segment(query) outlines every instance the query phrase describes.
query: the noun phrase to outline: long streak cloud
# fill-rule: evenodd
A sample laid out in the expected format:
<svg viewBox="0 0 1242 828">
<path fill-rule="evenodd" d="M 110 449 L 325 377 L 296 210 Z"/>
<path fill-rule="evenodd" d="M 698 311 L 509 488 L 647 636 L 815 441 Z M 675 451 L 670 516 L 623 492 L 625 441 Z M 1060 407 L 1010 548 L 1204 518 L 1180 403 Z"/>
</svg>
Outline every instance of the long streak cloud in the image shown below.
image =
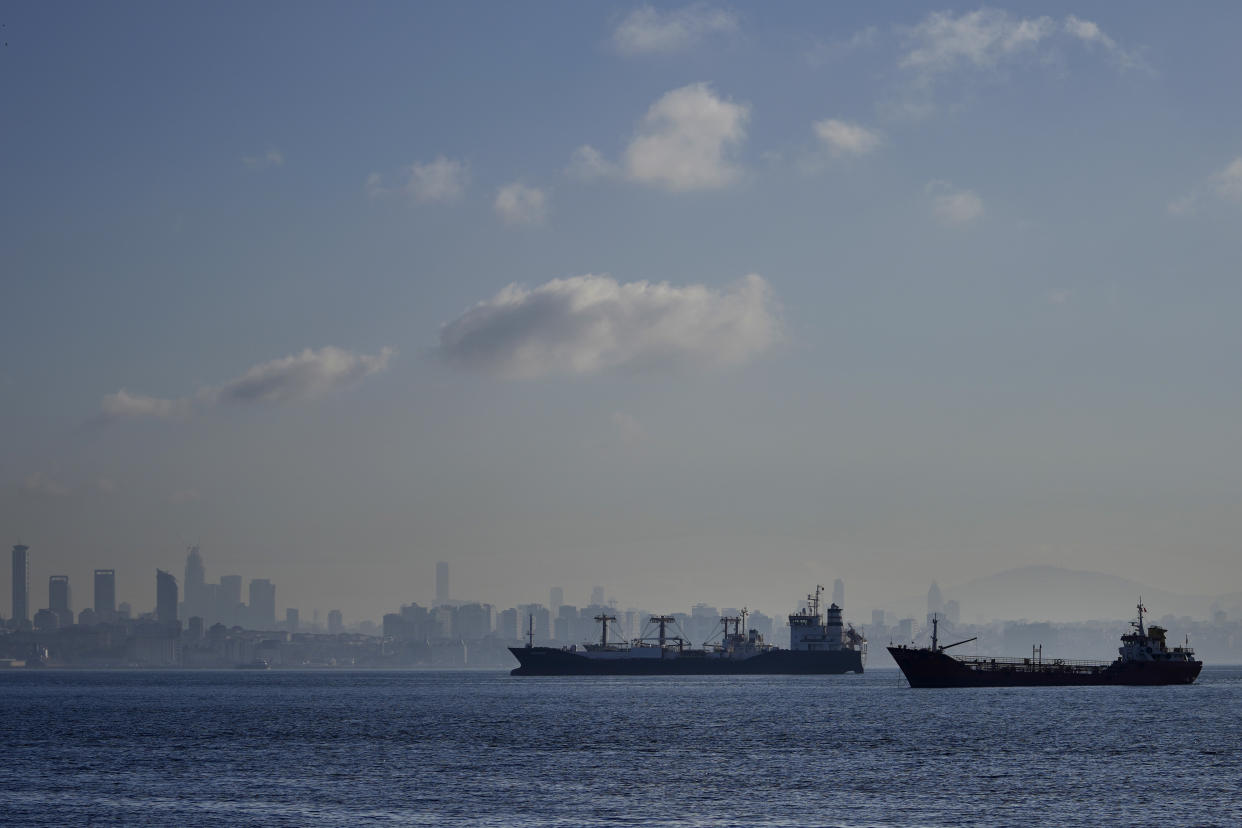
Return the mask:
<svg viewBox="0 0 1242 828">
<path fill-rule="evenodd" d="M 373 355 L 355 353 L 344 349 L 328 346 L 317 350 L 305 349 L 301 353 L 255 365 L 240 376 L 219 386 L 206 386 L 187 397 L 165 398 L 130 393 L 125 388 L 104 396 L 101 402 L 101 414 L 106 419 L 168 418 L 187 415 L 194 410 L 225 404 L 272 403 L 318 397 L 384 370 L 395 353 L 394 349 L 386 347 Z"/>
<path fill-rule="evenodd" d="M 456 367 L 513 379 L 527 379 L 548 376 L 585 376 L 613 370 L 714 369 L 743 364 L 770 347 L 780 336 L 780 324 L 768 283 L 759 275 L 750 274 L 722 292 L 703 285 L 678 286 L 643 281 L 622 283 L 607 275 L 588 275 L 552 280 L 532 289 L 510 285 L 441 328 L 439 356 Z"/>
</svg>

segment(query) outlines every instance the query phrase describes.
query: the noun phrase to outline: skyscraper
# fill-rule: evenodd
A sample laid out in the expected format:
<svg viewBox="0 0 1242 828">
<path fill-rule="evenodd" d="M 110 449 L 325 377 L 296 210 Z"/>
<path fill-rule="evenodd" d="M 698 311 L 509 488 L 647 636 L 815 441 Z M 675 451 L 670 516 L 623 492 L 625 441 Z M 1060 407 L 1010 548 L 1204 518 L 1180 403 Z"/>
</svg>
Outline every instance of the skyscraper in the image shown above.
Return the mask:
<svg viewBox="0 0 1242 828">
<path fill-rule="evenodd" d="M 73 613 L 71 607 L 71 593 L 68 575 L 54 575 L 49 577 L 49 593 L 48 606 L 51 612 L 57 615 L 60 627 L 72 626 L 74 622 Z"/>
<path fill-rule="evenodd" d="M 299 610 L 295 608 L 287 608 L 286 613 L 286 629 L 291 633 L 295 633 L 299 631 L 300 621 L 299 614 Z"/>
<path fill-rule="evenodd" d="M 12 547 L 12 619 L 17 626 L 30 623 L 29 598 L 29 569 L 28 546 L 17 544 Z"/>
<path fill-rule="evenodd" d="M 436 602 L 438 606 L 446 603 L 450 600 L 449 583 L 449 574 L 447 562 L 440 561 L 436 565 Z"/>
<path fill-rule="evenodd" d="M 94 608 L 98 619 L 102 622 L 110 622 L 115 620 L 116 614 L 115 569 L 95 569 L 94 574 Z"/>
<path fill-rule="evenodd" d="M 549 607 L 551 613 L 554 617 L 559 611 L 560 606 L 564 603 L 563 598 L 563 587 L 555 586 L 550 588 L 550 603 Z"/>
<path fill-rule="evenodd" d="M 178 616 L 178 587 L 175 577 L 170 573 L 157 569 L 156 619 L 162 623 L 176 623 Z"/>
<path fill-rule="evenodd" d="M 604 590 L 603 586 L 594 586 L 591 595 L 591 605 L 596 606 L 603 606 L 605 601 Z"/>
<path fill-rule="evenodd" d="M 187 617 L 199 616 L 204 617 L 211 611 L 211 607 L 205 605 L 205 568 L 198 545 L 189 546 L 185 566 L 184 593 L 185 613 Z"/>
<path fill-rule="evenodd" d="M 267 579 L 251 579 L 249 586 L 249 605 L 250 625 L 257 629 L 274 629 L 276 613 L 275 585 Z"/>
<path fill-rule="evenodd" d="M 943 600 L 942 595 L 937 583 L 933 581 L 927 593 L 927 612 L 929 617 L 933 614 L 941 613 L 943 607 Z"/>
<path fill-rule="evenodd" d="M 333 609 L 329 611 L 327 618 L 327 629 L 329 634 L 337 635 L 344 632 L 343 617 L 341 611 Z"/>
<path fill-rule="evenodd" d="M 216 605 L 209 610 L 216 616 L 215 620 L 221 621 L 228 626 L 242 625 L 242 575 L 222 575 L 220 579 L 218 588 L 216 592 Z"/>
</svg>

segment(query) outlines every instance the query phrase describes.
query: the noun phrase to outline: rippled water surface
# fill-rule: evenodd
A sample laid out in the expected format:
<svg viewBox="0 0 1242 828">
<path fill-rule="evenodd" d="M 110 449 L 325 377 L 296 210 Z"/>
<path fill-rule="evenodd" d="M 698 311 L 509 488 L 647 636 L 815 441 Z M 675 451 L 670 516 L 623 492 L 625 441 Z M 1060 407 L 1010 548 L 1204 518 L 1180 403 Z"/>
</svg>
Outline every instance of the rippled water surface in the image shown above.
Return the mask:
<svg viewBox="0 0 1242 828">
<path fill-rule="evenodd" d="M 1209 667 L 1194 686 L 1162 688 L 1079 688 L 910 690 L 895 670 L 839 677 L 513 678 L 504 673 L 356 672 L 0 672 L 0 822 L 27 825 L 266 825 L 799 826 L 1242 825 L 1242 669 Z"/>
</svg>

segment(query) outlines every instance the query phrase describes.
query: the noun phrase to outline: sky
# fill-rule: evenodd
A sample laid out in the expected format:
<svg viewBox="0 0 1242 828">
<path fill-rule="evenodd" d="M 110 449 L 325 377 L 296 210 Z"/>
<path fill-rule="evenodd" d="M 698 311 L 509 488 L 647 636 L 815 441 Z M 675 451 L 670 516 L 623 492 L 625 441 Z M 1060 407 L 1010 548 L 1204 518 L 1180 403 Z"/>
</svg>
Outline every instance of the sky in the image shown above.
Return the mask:
<svg viewBox="0 0 1242 828">
<path fill-rule="evenodd" d="M 32 549 L 32 606 L 42 606 L 47 575 L 69 574 L 77 610 L 89 605 L 92 568 L 116 568 L 119 599 L 150 609 L 156 566 L 181 574 L 187 545 L 201 545 L 209 581 L 229 572 L 276 582 L 278 608 L 342 609 L 348 623 L 434 599 L 434 562 L 450 562 L 453 597 L 510 605 L 545 600 L 553 583 L 576 605 L 599 583 L 619 605 L 680 610 L 696 602 L 784 612 L 818 583 L 846 580 L 848 615 L 1007 569 L 1040 564 L 1111 573 L 1176 591 L 1209 595 L 1242 590 L 1238 545 L 1242 532 L 1242 118 L 1238 4 L 1101 3 L 934 6 L 921 4 L 269 3 L 74 5 L 14 2 L 0 15 L 0 250 L 0 528 Z M 11 613 L 5 566 L 0 614 Z"/>
</svg>

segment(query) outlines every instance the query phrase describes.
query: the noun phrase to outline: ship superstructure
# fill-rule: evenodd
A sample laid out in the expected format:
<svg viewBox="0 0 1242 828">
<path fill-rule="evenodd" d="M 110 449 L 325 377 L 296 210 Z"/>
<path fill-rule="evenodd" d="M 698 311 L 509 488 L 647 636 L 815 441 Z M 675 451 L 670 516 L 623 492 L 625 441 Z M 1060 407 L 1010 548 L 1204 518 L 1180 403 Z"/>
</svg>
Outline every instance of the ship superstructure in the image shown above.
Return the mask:
<svg viewBox="0 0 1242 828">
<path fill-rule="evenodd" d="M 719 618 L 718 634 L 698 648 L 691 646 L 672 615 L 651 616 L 639 637 L 626 643 L 609 640 L 609 626 L 617 617 L 603 613 L 594 617 L 601 627 L 600 639 L 591 643 L 561 647 L 534 647 L 532 627 L 525 647 L 509 648 L 520 666 L 511 671 L 513 675 L 698 675 L 723 674 L 808 674 L 863 673 L 867 640 L 842 620 L 842 609 L 834 603 L 821 613 L 819 599 L 824 587 L 818 586 L 805 605 L 789 616 L 790 645 L 787 650 L 765 641 L 757 630 L 746 628 L 746 609 L 739 615 Z"/>
<path fill-rule="evenodd" d="M 1169 647 L 1166 641 L 1167 629 L 1156 625 L 1144 626 L 1145 609 L 1140 598 L 1137 620 L 1132 622 L 1130 631 L 1122 635 L 1118 658 L 1110 662 L 1042 658 L 1042 647 L 1033 648 L 1031 658 L 953 657 L 945 650 L 976 640 L 972 638 L 946 645 L 939 645 L 938 619 L 934 616 L 931 646 L 924 648 L 903 645 L 889 646 L 888 650 L 911 685 L 917 688 L 1003 686 L 1105 685 L 1160 685 L 1193 683 L 1203 667 L 1190 645 Z"/>
</svg>

